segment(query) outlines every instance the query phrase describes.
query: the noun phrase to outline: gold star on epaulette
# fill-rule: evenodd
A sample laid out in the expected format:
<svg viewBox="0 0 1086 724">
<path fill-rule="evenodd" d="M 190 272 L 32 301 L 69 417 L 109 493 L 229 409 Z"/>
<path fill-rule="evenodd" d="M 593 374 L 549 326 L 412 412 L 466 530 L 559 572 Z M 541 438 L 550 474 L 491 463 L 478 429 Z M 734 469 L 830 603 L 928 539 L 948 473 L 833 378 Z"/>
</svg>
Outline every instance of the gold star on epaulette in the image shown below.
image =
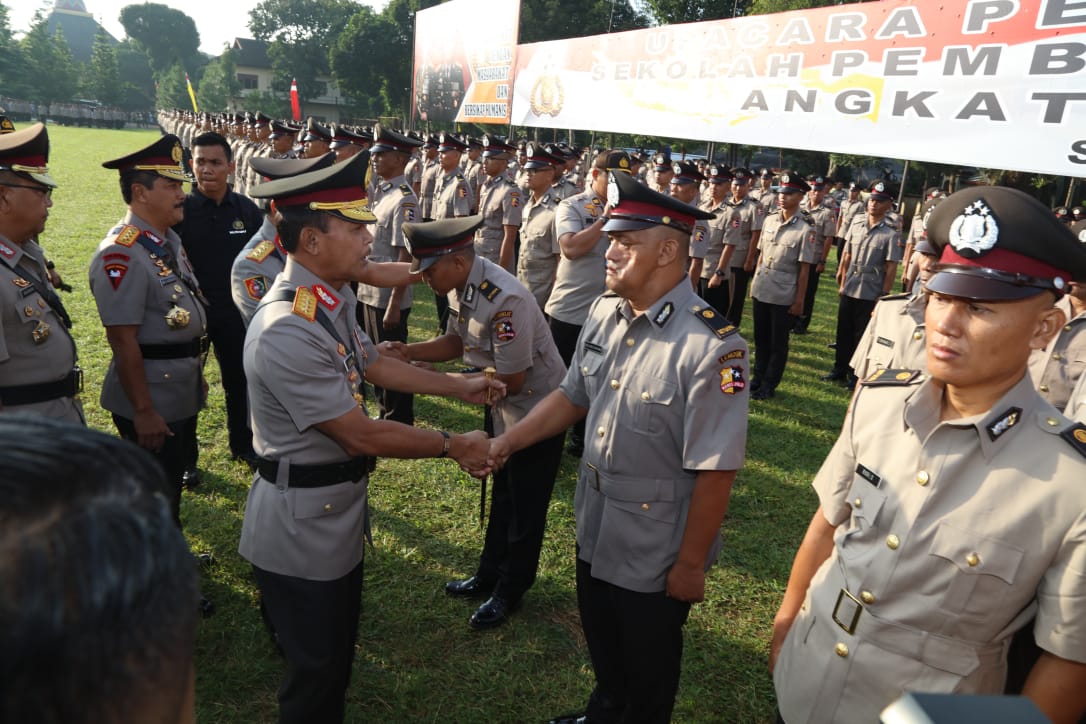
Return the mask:
<svg viewBox="0 0 1086 724">
<path fill-rule="evenodd" d="M 316 317 L 318 302 L 316 296 L 308 287 L 301 286 L 297 288 L 293 303 L 292 310 L 295 314 L 306 319 L 308 322 L 313 322 Z"/>
</svg>

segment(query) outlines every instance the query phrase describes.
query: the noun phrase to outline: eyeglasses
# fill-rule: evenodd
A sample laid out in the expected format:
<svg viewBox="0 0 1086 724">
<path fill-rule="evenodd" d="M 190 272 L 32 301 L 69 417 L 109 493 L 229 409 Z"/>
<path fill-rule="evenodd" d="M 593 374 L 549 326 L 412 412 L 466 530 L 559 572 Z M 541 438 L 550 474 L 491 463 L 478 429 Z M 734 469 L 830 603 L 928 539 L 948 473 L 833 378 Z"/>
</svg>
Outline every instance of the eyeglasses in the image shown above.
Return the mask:
<svg viewBox="0 0 1086 724">
<path fill-rule="evenodd" d="M 51 198 L 53 187 L 43 186 L 35 186 L 20 184 L 4 183 L 0 183 L 0 186 L 3 186 L 13 188 L 21 188 L 36 191 L 42 193 L 47 198 Z"/>
</svg>

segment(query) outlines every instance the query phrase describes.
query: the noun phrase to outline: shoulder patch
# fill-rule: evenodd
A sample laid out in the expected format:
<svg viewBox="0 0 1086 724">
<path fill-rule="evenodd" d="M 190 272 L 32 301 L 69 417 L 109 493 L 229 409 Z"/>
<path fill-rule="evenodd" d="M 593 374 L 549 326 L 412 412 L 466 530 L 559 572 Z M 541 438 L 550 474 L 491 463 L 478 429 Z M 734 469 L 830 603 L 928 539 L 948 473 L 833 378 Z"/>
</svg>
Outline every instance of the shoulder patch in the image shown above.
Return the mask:
<svg viewBox="0 0 1086 724">
<path fill-rule="evenodd" d="M 917 370 L 883 368 L 876 371 L 867 378 L 860 383 L 866 386 L 905 386 L 910 385 L 922 378 L 921 373 Z"/>
<path fill-rule="evenodd" d="M 136 226 L 130 225 L 126 225 L 119 233 L 113 241 L 113 243 L 127 247 L 131 247 L 136 241 L 140 235 L 140 231 Z"/>
<path fill-rule="evenodd" d="M 246 258 L 257 262 L 263 262 L 272 252 L 276 248 L 273 242 L 267 240 L 263 240 L 254 247 L 246 256 Z"/>
<path fill-rule="evenodd" d="M 701 308 L 700 305 L 695 305 L 690 310 L 693 314 L 710 328 L 718 338 L 723 339 L 737 333 L 737 328 L 729 323 L 727 320 L 710 307 Z"/>
<path fill-rule="evenodd" d="M 297 288 L 293 302 L 292 310 L 294 314 L 304 318 L 309 322 L 313 322 L 316 317 L 318 303 L 316 295 L 307 287 L 302 286 Z"/>
<path fill-rule="evenodd" d="M 488 301 L 492 301 L 501 293 L 501 289 L 497 287 L 488 280 L 483 279 L 478 288 L 479 292 L 485 296 Z"/>
<path fill-rule="evenodd" d="M 247 293 L 251 299 L 259 301 L 266 295 L 269 287 L 267 278 L 263 276 L 257 276 L 246 278 L 244 283 Z"/>
<path fill-rule="evenodd" d="M 879 301 L 883 301 L 902 300 L 911 298 L 912 294 L 907 292 L 905 293 L 893 294 L 881 296 L 879 297 Z"/>
<path fill-rule="evenodd" d="M 409 196 L 413 193 L 411 187 L 406 184 L 402 184 L 398 187 L 403 196 Z"/>
<path fill-rule="evenodd" d="M 1076 423 L 1064 429 L 1060 434 L 1063 438 L 1068 441 L 1075 450 L 1084 457 L 1086 457 L 1086 425 L 1080 423 Z"/>
</svg>

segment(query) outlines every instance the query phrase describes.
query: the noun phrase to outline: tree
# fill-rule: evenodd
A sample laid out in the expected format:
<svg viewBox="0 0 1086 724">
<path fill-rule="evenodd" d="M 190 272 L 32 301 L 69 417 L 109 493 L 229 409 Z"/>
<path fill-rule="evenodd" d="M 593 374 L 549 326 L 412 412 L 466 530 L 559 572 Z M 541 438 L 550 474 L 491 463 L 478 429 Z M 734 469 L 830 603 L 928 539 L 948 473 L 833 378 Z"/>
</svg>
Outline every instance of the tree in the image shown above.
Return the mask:
<svg viewBox="0 0 1086 724">
<path fill-rule="evenodd" d="M 115 47 L 119 73 L 120 94 L 119 105 L 126 110 L 147 110 L 155 107 L 155 83 L 147 55 L 135 47 L 131 40 L 126 39 Z"/>
<path fill-rule="evenodd" d="M 652 18 L 659 24 L 683 23 L 739 17 L 749 14 L 750 10 L 751 0 L 646 0 L 645 4 Z"/>
<path fill-rule="evenodd" d="M 340 89 L 362 115 L 381 115 L 388 111 L 401 110 L 409 96 L 411 67 L 410 51 L 397 46 L 398 30 L 392 21 L 383 14 L 378 16 L 370 7 L 363 6 L 351 18 L 344 30 L 339 35 L 330 53 L 330 65 Z"/>
<path fill-rule="evenodd" d="M 240 85 L 237 79 L 236 62 L 236 53 L 232 50 L 227 50 L 218 58 L 211 61 L 204 70 L 197 92 L 198 103 L 201 109 L 214 110 L 225 110 L 231 99 L 237 97 L 240 93 Z"/>
<path fill-rule="evenodd" d="M 329 50 L 359 6 L 351 0 L 263 0 L 250 13 L 249 27 L 257 38 L 269 43 L 268 55 L 278 81 L 289 83 L 292 77 L 298 79 L 299 93 L 302 101 L 317 96 L 317 77 L 331 75 Z"/>
<path fill-rule="evenodd" d="M 113 106 L 118 104 L 122 96 L 118 62 L 116 51 L 104 29 L 99 27 L 95 37 L 90 63 L 87 72 L 87 80 L 86 87 L 92 97 L 102 104 Z"/>
<path fill-rule="evenodd" d="M 27 85 L 22 50 L 19 44 L 14 40 L 10 26 L 9 9 L 0 1 L 0 85 L 5 95 L 20 97 L 26 94 Z"/>
<path fill-rule="evenodd" d="M 35 13 L 30 30 L 20 42 L 23 57 L 26 66 L 23 71 L 28 78 L 33 78 L 34 82 L 25 87 L 27 97 L 31 100 L 40 103 L 64 102 L 70 100 L 78 87 L 78 73 L 68 45 L 59 27 L 53 36 L 49 36 L 47 28 L 47 20 L 40 9 Z"/>
<path fill-rule="evenodd" d="M 153 74 L 158 78 L 177 64 L 194 76 L 203 64 L 203 56 L 199 51 L 200 37 L 193 19 L 181 11 L 160 4 L 148 2 L 140 5 L 128 5 L 121 10 L 120 20 L 129 39 L 147 54 Z"/>
<path fill-rule="evenodd" d="M 169 108 L 192 109 L 192 104 L 188 94 L 185 79 L 185 71 L 180 63 L 176 63 L 157 78 L 156 104 L 157 108 Z"/>
<path fill-rule="evenodd" d="M 617 32 L 648 27 L 649 19 L 633 7 L 628 0 L 522 0 L 520 19 L 520 43 L 527 43 Z"/>
</svg>

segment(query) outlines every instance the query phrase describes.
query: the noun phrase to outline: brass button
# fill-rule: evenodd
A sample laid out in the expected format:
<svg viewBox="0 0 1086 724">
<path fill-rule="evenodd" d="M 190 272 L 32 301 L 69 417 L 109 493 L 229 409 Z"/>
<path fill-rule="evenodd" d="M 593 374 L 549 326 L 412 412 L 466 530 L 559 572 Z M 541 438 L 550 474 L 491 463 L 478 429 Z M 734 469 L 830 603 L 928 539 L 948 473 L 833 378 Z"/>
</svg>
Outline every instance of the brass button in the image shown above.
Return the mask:
<svg viewBox="0 0 1086 724">
<path fill-rule="evenodd" d="M 928 472 L 924 470 L 922 470 L 917 473 L 916 479 L 917 483 L 921 486 L 926 486 L 930 481 L 930 476 Z"/>
<path fill-rule="evenodd" d="M 900 542 L 899 538 L 893 534 L 889 534 L 886 539 L 886 545 L 892 550 L 898 549 Z"/>
<path fill-rule="evenodd" d="M 1072 326 L 1069 324 L 1064 326 L 1064 331 L 1070 332 L 1072 330 Z"/>
<path fill-rule="evenodd" d="M 599 437 L 603 437 L 605 434 L 605 429 L 602 425 L 597 429 L 597 433 Z"/>
<path fill-rule="evenodd" d="M 853 507 L 856 508 L 861 508 L 862 506 L 862 498 L 858 497 L 854 499 L 853 503 Z"/>
<path fill-rule="evenodd" d="M 861 591 L 861 599 L 864 603 L 869 605 L 875 602 L 875 596 L 869 591 Z"/>
<path fill-rule="evenodd" d="M 630 347 L 634 346 L 635 343 L 633 338 L 627 338 L 626 341 L 626 346 Z"/>
<path fill-rule="evenodd" d="M 613 379 L 610 381 L 610 385 L 612 389 L 616 390 L 618 389 L 620 385 L 618 381 L 618 380 Z"/>
<path fill-rule="evenodd" d="M 582 369 L 582 373 L 584 374 L 588 374 L 589 370 L 590 369 L 586 366 L 583 366 Z"/>
<path fill-rule="evenodd" d="M 966 556 L 966 562 L 970 567 L 974 567 L 978 565 L 980 561 L 978 554 L 974 552 L 972 552 Z"/>
<path fill-rule="evenodd" d="M 917 331 L 913 334 L 914 341 L 915 340 L 919 340 L 923 338 L 923 332 Z"/>
<path fill-rule="evenodd" d="M 1059 353 L 1055 353 L 1052 355 L 1052 359 L 1056 361 L 1060 361 L 1062 358 L 1060 354 Z"/>
<path fill-rule="evenodd" d="M 164 373 L 163 376 L 164 379 L 169 380 L 170 378 L 170 374 L 168 373 Z"/>
<path fill-rule="evenodd" d="M 1050 389 L 1048 385 L 1043 385 L 1043 384 L 1039 386 L 1039 391 L 1047 393 Z"/>
<path fill-rule="evenodd" d="M 650 510 L 650 506 L 648 503 L 644 503 L 641 505 L 641 509 L 646 511 Z"/>
<path fill-rule="evenodd" d="M 329 512 L 333 510 L 333 508 L 332 504 L 324 504 L 323 508 L 325 512 Z"/>
<path fill-rule="evenodd" d="M 1050 427 L 1054 427 L 1059 425 L 1059 421 L 1055 418 L 1049 416 L 1046 420 L 1046 424 Z"/>
<path fill-rule="evenodd" d="M 849 656 L 849 650 L 847 645 L 839 642 L 835 646 L 835 652 L 838 656 L 843 658 Z"/>
<path fill-rule="evenodd" d="M 700 305 L 693 305 L 692 307 L 692 311 L 696 312 L 701 311 L 701 309 Z"/>
<path fill-rule="evenodd" d="M 641 399 L 645 401 L 649 401 L 651 399 L 651 395 L 648 391 L 643 391 L 641 394 Z"/>
</svg>

